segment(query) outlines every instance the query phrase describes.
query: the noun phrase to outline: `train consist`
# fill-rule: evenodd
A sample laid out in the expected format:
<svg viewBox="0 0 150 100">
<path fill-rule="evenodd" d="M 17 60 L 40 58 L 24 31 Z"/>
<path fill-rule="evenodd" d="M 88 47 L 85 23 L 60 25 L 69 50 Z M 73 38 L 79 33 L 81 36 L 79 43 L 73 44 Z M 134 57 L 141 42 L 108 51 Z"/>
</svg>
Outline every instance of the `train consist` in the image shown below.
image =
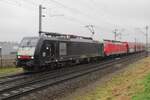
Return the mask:
<svg viewBox="0 0 150 100">
<path fill-rule="evenodd" d="M 105 39 L 103 43 L 101 42 L 95 41 L 88 37 L 84 37 L 72 35 L 65 35 L 57 33 L 50 33 L 44 32 L 44 36 L 36 37 L 26 37 L 22 40 L 18 49 L 17 56 L 17 66 L 22 67 L 26 70 L 29 71 L 34 71 L 41 70 L 49 68 L 59 67 L 70 64 L 75 64 L 83 62 L 89 62 L 95 60 L 99 60 L 102 58 L 112 56 L 127 54 L 132 53 L 141 52 L 145 50 L 145 48 L 143 44 L 138 43 L 120 42 L 121 41 L 106 40 Z"/>
</svg>

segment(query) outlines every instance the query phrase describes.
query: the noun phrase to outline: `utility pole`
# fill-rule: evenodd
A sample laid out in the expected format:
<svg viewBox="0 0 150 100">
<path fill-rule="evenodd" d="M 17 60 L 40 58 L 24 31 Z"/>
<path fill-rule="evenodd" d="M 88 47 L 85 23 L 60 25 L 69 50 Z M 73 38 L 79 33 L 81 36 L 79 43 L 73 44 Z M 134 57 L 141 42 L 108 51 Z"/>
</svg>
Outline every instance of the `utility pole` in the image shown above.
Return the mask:
<svg viewBox="0 0 150 100">
<path fill-rule="evenodd" d="M 88 30 L 92 33 L 91 37 L 93 38 L 93 36 L 95 33 L 94 29 L 94 25 L 88 25 L 84 26 L 89 29 Z"/>
<path fill-rule="evenodd" d="M 116 41 L 118 36 L 120 35 L 120 40 L 121 38 L 121 34 L 122 36 L 121 30 L 119 33 L 118 29 L 116 29 L 113 31 L 114 35 L 114 40 Z"/>
<path fill-rule="evenodd" d="M 41 6 L 43 5 L 39 5 L 39 36 L 41 36 L 42 30 L 42 17 L 45 17 L 45 15 L 42 15 L 42 10 L 47 8 L 43 7 Z"/>
<path fill-rule="evenodd" d="M 117 33 L 118 29 L 115 29 L 113 33 L 114 33 L 114 38 L 116 42 L 117 37 Z"/>
<path fill-rule="evenodd" d="M 135 45 L 137 41 L 137 40 L 135 37 Z"/>
<path fill-rule="evenodd" d="M 147 26 L 145 27 L 146 31 L 146 35 L 145 33 L 146 39 L 146 54 L 148 57 L 148 31 L 149 27 Z"/>
<path fill-rule="evenodd" d="M 137 44 L 137 38 L 136 37 L 134 38 L 135 44 Z M 136 52 L 137 47 L 138 46 L 134 45 L 134 49 Z"/>
<path fill-rule="evenodd" d="M 1 65 L 0 66 L 3 67 L 2 56 L 2 48 L 0 46 L 0 56 L 1 60 L 0 58 Z"/>
</svg>

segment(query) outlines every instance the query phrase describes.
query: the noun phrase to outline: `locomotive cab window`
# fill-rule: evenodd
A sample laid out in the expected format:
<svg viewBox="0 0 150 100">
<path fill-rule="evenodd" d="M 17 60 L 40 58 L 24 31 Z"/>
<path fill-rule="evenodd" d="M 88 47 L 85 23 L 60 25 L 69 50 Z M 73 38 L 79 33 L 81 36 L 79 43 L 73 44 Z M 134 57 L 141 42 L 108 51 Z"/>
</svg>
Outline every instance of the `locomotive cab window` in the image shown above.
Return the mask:
<svg viewBox="0 0 150 100">
<path fill-rule="evenodd" d="M 39 38 L 24 38 L 21 42 L 20 47 L 35 47 L 37 45 L 38 39 Z"/>
<path fill-rule="evenodd" d="M 27 37 L 23 38 L 23 39 L 20 44 L 18 49 L 17 56 L 19 57 L 20 56 L 24 56 L 25 55 L 26 56 L 33 57 L 34 55 L 35 50 L 36 46 L 38 43 L 38 37 Z"/>
</svg>

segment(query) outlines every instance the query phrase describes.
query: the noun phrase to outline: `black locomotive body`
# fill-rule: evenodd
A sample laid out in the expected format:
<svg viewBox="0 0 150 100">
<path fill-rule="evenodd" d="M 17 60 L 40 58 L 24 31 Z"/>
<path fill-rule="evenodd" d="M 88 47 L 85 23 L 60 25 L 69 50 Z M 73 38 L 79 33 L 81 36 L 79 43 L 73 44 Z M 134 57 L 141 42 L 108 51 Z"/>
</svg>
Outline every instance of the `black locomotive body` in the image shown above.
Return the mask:
<svg viewBox="0 0 150 100">
<path fill-rule="evenodd" d="M 42 36 L 40 37 L 27 37 L 23 39 L 18 50 L 17 59 L 17 66 L 22 67 L 27 70 L 40 70 L 44 68 L 51 67 L 55 67 L 62 66 L 65 64 L 73 63 L 77 63 L 85 61 L 88 61 L 94 58 L 99 58 L 103 56 L 103 43 L 98 42 L 91 39 L 76 38 L 58 37 L 57 36 L 53 37 L 48 37 Z"/>
</svg>

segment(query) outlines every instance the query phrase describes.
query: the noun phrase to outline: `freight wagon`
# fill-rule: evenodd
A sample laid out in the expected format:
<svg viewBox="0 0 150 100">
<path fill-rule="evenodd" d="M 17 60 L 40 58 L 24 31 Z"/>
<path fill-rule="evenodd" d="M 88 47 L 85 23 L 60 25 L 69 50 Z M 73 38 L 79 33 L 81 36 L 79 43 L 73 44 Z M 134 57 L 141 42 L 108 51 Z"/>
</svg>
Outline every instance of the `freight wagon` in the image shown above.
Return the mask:
<svg viewBox="0 0 150 100">
<path fill-rule="evenodd" d="M 136 43 L 132 42 L 128 42 L 127 46 L 128 50 L 128 53 L 132 53 L 136 52 Z"/>
</svg>

